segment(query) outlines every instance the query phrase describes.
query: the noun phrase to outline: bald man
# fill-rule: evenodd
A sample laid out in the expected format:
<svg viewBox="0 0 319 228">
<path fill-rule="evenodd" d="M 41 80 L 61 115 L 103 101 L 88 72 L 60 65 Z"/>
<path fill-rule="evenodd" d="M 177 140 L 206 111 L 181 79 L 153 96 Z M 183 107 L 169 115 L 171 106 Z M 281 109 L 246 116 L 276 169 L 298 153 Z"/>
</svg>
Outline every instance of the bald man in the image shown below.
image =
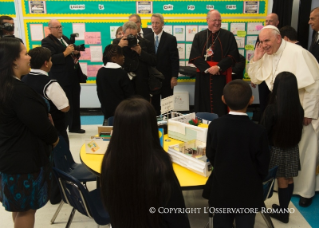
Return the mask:
<svg viewBox="0 0 319 228">
<path fill-rule="evenodd" d="M 69 101 L 70 106 L 70 110 L 67 115 L 66 119 L 66 123 L 69 128 L 69 132 L 78 133 L 85 133 L 85 130 L 81 129 L 80 114 L 80 92 L 81 88 L 79 83 L 86 81 L 86 76 L 82 72 L 81 68 L 78 63 L 78 60 L 80 56 L 80 52 L 75 50 L 73 44 L 69 44 L 70 42 L 68 38 L 63 35 L 63 27 L 58 20 L 51 19 L 48 24 L 51 34 L 42 40 L 42 46 L 47 48 L 51 50 L 51 54 L 52 60 L 53 65 L 49 74 L 50 78 L 57 80 L 65 92 Z"/>
<path fill-rule="evenodd" d="M 301 196 L 299 202 L 300 206 L 309 206 L 315 193 L 315 190 L 319 190 L 319 176 L 316 177 L 315 172 L 317 164 L 316 163 L 318 151 L 319 113 L 319 66 L 315 58 L 310 52 L 298 45 L 286 41 L 282 39 L 277 27 L 269 25 L 263 28 L 259 35 L 260 42 L 256 47 L 253 59 L 250 61 L 248 73 L 253 83 L 258 84 L 264 81 L 272 91 L 275 78 L 279 73 L 286 71 L 293 73 L 296 77 L 298 82 L 298 90 L 302 106 L 304 110 L 304 124 L 302 136 L 299 146 L 301 169 L 294 181 L 294 188 L 292 183 L 287 187 L 294 189 L 293 193 Z"/>
</svg>

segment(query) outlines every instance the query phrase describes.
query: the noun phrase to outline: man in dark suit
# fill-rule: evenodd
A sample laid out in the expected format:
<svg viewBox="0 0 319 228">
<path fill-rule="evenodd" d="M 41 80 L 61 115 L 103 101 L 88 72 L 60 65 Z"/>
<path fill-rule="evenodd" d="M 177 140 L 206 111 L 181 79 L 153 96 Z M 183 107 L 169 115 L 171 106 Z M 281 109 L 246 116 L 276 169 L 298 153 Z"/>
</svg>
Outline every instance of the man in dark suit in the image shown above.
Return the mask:
<svg viewBox="0 0 319 228">
<path fill-rule="evenodd" d="M 53 65 L 49 74 L 50 78 L 57 80 L 65 92 L 69 101 L 70 106 L 70 110 L 66 119 L 67 124 L 69 127 L 69 132 L 78 133 L 85 133 L 85 130 L 81 129 L 80 116 L 80 92 L 81 88 L 79 83 L 85 80 L 87 76 L 83 75 L 81 68 L 78 63 L 78 60 L 80 55 L 79 51 L 74 50 L 74 45 L 69 43 L 69 39 L 63 35 L 61 23 L 57 20 L 51 19 L 48 24 L 51 34 L 42 40 L 42 46 L 50 49 L 51 53 L 52 61 Z"/>
<path fill-rule="evenodd" d="M 162 99 L 169 96 L 173 95 L 173 89 L 177 84 L 177 80 L 179 69 L 179 58 L 177 46 L 177 42 L 176 37 L 163 31 L 164 19 L 162 15 L 158 13 L 152 15 L 151 20 L 154 33 L 149 34 L 145 35 L 145 39 L 149 40 L 152 44 L 154 48 L 156 55 L 157 59 L 157 63 L 156 68 L 165 76 L 165 80 L 163 82 L 161 93 L 157 95 L 153 95 L 152 99 L 152 103 L 158 116 L 160 113 L 160 95 Z"/>
<path fill-rule="evenodd" d="M 310 24 L 312 28 L 314 31 L 312 39 L 312 42 L 310 47 L 309 50 L 314 56 L 317 60 L 319 64 L 319 44 L 318 40 L 319 26 L 319 7 L 316 7 L 311 11 L 308 24 Z"/>
<path fill-rule="evenodd" d="M 145 37 L 145 35 L 152 33 L 152 29 L 150 28 L 141 28 L 141 17 L 137 14 L 133 14 L 129 16 L 129 21 L 133 21 L 132 22 L 136 23 L 137 27 L 137 35 L 143 38 Z"/>
<path fill-rule="evenodd" d="M 137 36 L 137 26 L 135 22 L 127 21 L 123 26 L 123 31 L 124 37 L 120 39 L 114 39 L 112 43 L 121 47 L 123 51 L 125 57 L 125 61 L 123 67 L 128 74 L 132 81 L 134 88 L 135 94 L 141 96 L 148 101 L 150 101 L 150 92 L 148 83 L 149 75 L 148 67 L 151 66 L 156 67 L 156 59 L 154 49 L 150 42 L 143 38 Z M 130 35 L 136 38 L 138 43 L 134 45 L 128 42 L 127 37 Z"/>
</svg>

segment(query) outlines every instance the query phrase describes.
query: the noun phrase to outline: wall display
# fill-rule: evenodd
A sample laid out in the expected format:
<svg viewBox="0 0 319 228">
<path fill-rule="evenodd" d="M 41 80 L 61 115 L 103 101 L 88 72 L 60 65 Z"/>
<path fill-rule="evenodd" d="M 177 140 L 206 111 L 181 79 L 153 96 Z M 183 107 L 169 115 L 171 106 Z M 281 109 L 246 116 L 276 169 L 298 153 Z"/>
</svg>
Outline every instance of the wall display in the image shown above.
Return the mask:
<svg viewBox="0 0 319 228">
<path fill-rule="evenodd" d="M 0 15 L 5 15 L 13 17 L 15 17 L 16 11 L 15 13 L 15 9 L 14 0 L 0 0 L 0 6 L 1 4 L 0 11 Z"/>
<path fill-rule="evenodd" d="M 217 0 L 213 1 L 209 0 L 155 0 L 147 1 L 125 0 L 95 0 L 91 1 L 87 0 L 56 0 L 36 1 L 22 0 L 23 15 L 27 17 L 43 17 L 43 13 L 49 16 L 84 16 L 88 17 L 103 16 L 121 17 L 136 13 L 149 16 L 154 12 L 163 14 L 164 18 L 166 16 L 179 17 L 196 16 L 205 17 L 208 10 L 214 9 L 218 9 L 223 16 L 234 16 L 238 17 L 245 16 L 252 16 L 261 15 L 266 16 L 267 10 L 267 0 L 252 1 L 234 0 L 224 1 L 226 0 Z"/>
</svg>

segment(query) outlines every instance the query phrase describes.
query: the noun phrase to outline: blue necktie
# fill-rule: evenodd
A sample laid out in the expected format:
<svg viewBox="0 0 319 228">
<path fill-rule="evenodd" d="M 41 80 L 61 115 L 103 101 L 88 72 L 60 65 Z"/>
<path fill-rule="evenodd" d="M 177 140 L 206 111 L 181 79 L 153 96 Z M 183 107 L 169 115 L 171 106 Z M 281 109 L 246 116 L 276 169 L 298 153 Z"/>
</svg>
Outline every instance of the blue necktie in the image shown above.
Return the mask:
<svg viewBox="0 0 319 228">
<path fill-rule="evenodd" d="M 159 42 L 158 41 L 158 36 L 156 36 L 155 45 L 155 53 L 157 53 L 158 46 Z"/>
</svg>

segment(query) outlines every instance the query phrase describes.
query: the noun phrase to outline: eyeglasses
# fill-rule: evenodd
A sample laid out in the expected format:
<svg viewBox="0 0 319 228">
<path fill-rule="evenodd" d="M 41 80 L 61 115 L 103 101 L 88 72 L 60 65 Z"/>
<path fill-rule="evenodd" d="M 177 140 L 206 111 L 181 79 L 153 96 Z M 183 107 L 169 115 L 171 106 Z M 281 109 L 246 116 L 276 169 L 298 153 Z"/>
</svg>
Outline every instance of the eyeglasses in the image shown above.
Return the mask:
<svg viewBox="0 0 319 228">
<path fill-rule="evenodd" d="M 59 29 L 63 29 L 65 27 L 61 26 L 56 26 L 58 27 L 49 27 L 52 28 Z"/>
<path fill-rule="evenodd" d="M 210 20 L 215 23 L 216 22 L 220 22 L 218 23 L 222 22 L 222 20 L 214 19 L 215 20 Z"/>
</svg>

